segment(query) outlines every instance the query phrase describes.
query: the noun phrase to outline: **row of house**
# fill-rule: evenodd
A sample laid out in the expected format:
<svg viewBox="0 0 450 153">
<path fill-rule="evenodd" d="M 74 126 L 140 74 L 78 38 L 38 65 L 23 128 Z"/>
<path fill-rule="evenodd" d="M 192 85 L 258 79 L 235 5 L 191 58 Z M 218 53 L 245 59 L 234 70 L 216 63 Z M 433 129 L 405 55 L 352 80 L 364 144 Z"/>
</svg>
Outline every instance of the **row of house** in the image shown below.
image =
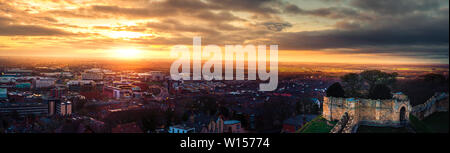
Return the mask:
<svg viewBox="0 0 450 153">
<path fill-rule="evenodd" d="M 211 118 L 207 117 L 202 117 L 198 116 L 197 118 L 204 118 L 202 119 L 195 119 L 194 120 L 195 116 L 191 116 L 190 121 L 185 122 L 185 123 L 172 126 L 169 127 L 169 133 L 246 133 L 246 131 L 242 126 L 240 121 L 236 120 L 224 120 L 222 116 L 212 117 Z"/>
<path fill-rule="evenodd" d="M 70 116 L 72 113 L 72 104 L 70 101 L 50 100 L 35 100 L 37 101 L 27 102 L 14 103 L 10 102 L 1 102 L 0 105 L 0 113 L 5 114 L 12 114 L 17 113 L 17 115 L 22 116 L 30 115 L 43 116 L 51 116 L 55 115 L 64 116 Z"/>
</svg>

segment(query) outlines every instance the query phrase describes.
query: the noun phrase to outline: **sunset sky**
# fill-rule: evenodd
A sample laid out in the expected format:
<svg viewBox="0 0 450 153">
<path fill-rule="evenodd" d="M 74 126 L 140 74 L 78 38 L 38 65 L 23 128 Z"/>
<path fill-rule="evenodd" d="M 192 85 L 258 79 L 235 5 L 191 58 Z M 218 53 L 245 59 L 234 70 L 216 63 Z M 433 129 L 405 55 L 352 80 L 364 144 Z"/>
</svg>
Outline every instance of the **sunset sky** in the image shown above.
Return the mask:
<svg viewBox="0 0 450 153">
<path fill-rule="evenodd" d="M 430 63 L 449 64 L 449 0 L 443 0 L 0 0 L 0 56 L 53 56 L 76 57 L 133 58 L 159 59 L 168 57 L 171 47 L 178 44 L 191 45 L 193 36 L 202 36 L 203 45 L 213 44 L 218 45 L 256 44 L 278 44 L 280 51 L 279 55 L 280 61 L 311 62 L 372 63 Z"/>
</svg>

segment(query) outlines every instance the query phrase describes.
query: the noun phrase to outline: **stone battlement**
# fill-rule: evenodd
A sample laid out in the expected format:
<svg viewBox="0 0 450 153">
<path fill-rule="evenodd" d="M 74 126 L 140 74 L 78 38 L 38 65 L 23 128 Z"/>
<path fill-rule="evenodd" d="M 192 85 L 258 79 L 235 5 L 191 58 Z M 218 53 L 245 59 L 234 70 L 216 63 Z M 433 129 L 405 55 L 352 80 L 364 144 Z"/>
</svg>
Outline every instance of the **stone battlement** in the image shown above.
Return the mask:
<svg viewBox="0 0 450 153">
<path fill-rule="evenodd" d="M 401 93 L 394 93 L 392 99 L 384 100 L 377 100 L 357 98 L 344 98 L 328 97 L 324 97 L 323 110 L 323 117 L 330 121 L 341 120 L 344 115 L 348 115 L 352 120 L 352 126 L 364 125 L 377 126 L 392 126 L 396 127 L 401 126 L 409 121 L 409 116 L 412 109 L 409 100 L 407 96 Z M 346 127 L 347 129 L 351 129 L 353 127 Z"/>
<path fill-rule="evenodd" d="M 413 115 L 417 117 L 421 120 L 436 112 L 444 112 L 448 111 L 449 101 L 449 97 L 448 93 L 437 93 L 433 96 L 423 104 L 418 105 L 413 107 L 412 112 Z"/>
</svg>

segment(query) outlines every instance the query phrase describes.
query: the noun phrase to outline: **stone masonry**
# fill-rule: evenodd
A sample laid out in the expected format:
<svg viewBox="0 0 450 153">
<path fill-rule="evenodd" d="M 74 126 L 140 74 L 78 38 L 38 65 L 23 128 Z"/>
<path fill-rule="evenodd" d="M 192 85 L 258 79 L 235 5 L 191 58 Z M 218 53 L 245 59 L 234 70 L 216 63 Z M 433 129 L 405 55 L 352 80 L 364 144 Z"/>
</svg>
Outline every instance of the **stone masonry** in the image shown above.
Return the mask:
<svg viewBox="0 0 450 153">
<path fill-rule="evenodd" d="M 355 126 L 363 125 L 376 126 L 386 126 L 399 127 L 409 122 L 409 116 L 412 109 L 409 100 L 407 96 L 401 93 L 394 93 L 392 99 L 384 100 L 361 99 L 357 98 L 344 98 L 328 97 L 324 97 L 323 110 L 323 117 L 328 120 L 331 121 L 339 120 L 339 122 L 346 122 L 340 124 L 345 124 L 334 128 L 331 132 L 340 133 L 352 133 L 352 131 L 355 131 Z M 345 118 L 347 120 L 342 120 Z"/>
</svg>

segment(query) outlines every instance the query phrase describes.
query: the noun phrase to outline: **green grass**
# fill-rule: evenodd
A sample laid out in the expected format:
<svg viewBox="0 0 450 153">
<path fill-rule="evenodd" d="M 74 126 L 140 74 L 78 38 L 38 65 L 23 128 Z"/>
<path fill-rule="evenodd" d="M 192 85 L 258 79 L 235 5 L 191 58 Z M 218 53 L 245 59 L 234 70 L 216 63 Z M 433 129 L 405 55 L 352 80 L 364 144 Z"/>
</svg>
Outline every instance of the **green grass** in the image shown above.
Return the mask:
<svg viewBox="0 0 450 153">
<path fill-rule="evenodd" d="M 447 112 L 438 112 L 429 116 L 421 121 L 414 116 L 410 114 L 410 122 L 412 126 L 416 131 L 418 133 L 448 133 L 449 131 L 449 113 Z"/>
<path fill-rule="evenodd" d="M 410 124 L 414 129 L 416 133 L 448 133 L 449 129 L 449 115 L 448 111 L 443 113 L 435 113 L 431 115 L 423 120 L 419 120 L 416 116 L 410 115 Z M 364 126 L 360 126 L 358 129 L 358 133 L 408 133 L 408 130 L 405 128 L 380 127 Z"/>
<path fill-rule="evenodd" d="M 448 133 L 449 131 L 449 113 L 447 112 L 438 112 L 429 116 L 423 120 L 421 121 L 426 124 L 431 131 L 431 132 L 436 133 Z"/>
<path fill-rule="evenodd" d="M 411 125 L 417 133 L 449 133 L 449 112 L 441 112 L 439 113 L 435 113 L 421 121 L 421 120 L 410 114 L 410 123 Z M 330 122 L 333 126 L 328 125 L 327 120 L 322 117 L 323 116 L 319 116 L 314 119 L 306 124 L 301 129 L 296 132 L 299 133 L 329 133 L 336 123 L 337 122 Z M 405 128 L 382 127 L 364 126 L 360 126 L 358 129 L 358 133 L 408 133 L 408 130 Z"/>
<path fill-rule="evenodd" d="M 409 133 L 409 131 L 405 128 L 399 128 L 387 127 L 383 127 L 367 126 L 359 126 L 357 133 Z"/>
<path fill-rule="evenodd" d="M 298 129 L 298 133 L 329 133 L 334 126 L 337 122 L 329 122 L 334 125 L 332 126 L 331 126 L 327 124 L 327 120 L 321 116 L 319 116 L 317 117 L 303 126 L 299 131 Z"/>
<path fill-rule="evenodd" d="M 417 133 L 431 133 L 432 131 L 424 122 L 419 120 L 418 118 L 413 115 L 410 115 L 410 123 L 413 128 L 414 128 Z"/>
</svg>

